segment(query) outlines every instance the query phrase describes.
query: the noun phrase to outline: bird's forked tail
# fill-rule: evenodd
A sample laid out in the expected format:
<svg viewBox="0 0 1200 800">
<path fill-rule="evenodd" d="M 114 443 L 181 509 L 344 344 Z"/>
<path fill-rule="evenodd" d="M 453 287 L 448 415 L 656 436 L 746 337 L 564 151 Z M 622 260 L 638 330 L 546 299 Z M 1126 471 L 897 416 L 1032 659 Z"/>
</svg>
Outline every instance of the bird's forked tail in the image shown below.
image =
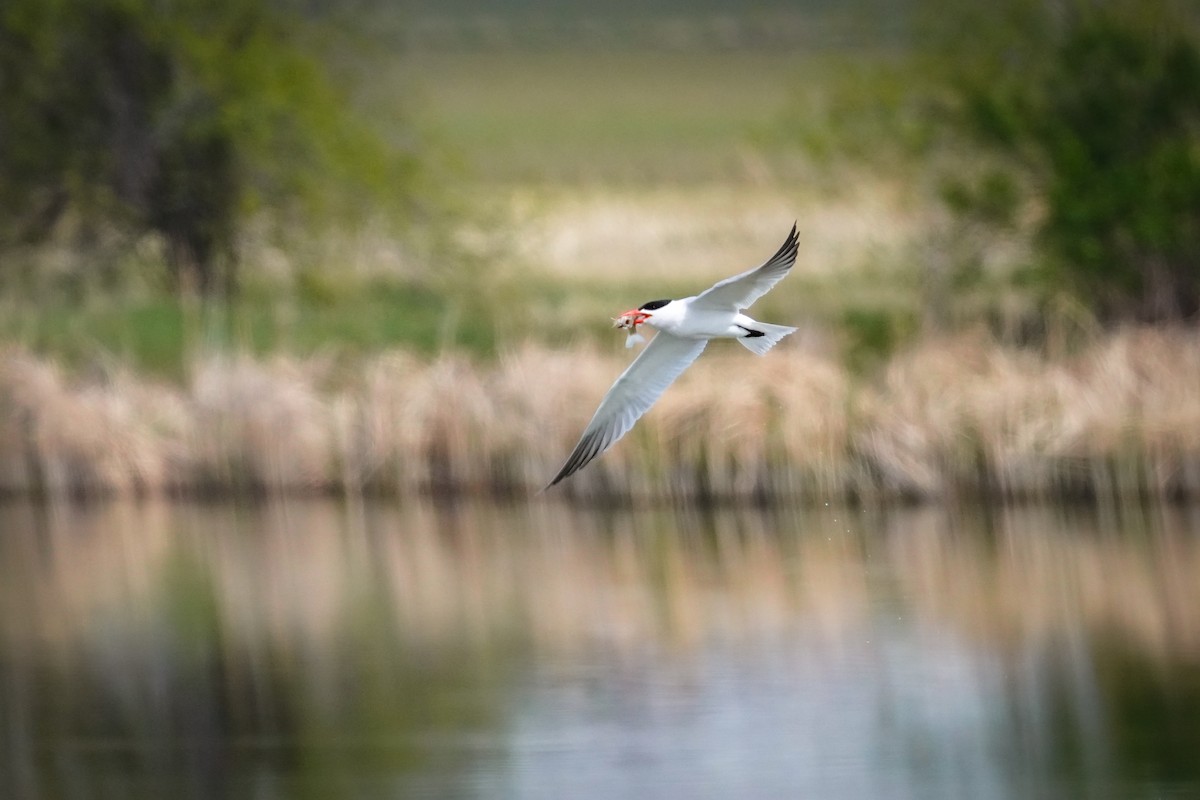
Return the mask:
<svg viewBox="0 0 1200 800">
<path fill-rule="evenodd" d="M 749 333 L 737 340 L 745 347 L 758 355 L 762 356 L 785 337 L 795 332 L 798 328 L 786 326 L 757 322 L 752 326 L 745 326 Z"/>
</svg>

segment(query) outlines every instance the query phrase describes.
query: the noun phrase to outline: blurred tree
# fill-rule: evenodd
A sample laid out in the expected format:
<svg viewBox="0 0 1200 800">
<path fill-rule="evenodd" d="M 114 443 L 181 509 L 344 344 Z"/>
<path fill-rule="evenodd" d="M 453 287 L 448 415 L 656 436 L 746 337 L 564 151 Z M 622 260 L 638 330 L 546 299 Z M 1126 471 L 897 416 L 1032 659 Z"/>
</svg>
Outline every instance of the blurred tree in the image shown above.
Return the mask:
<svg viewBox="0 0 1200 800">
<path fill-rule="evenodd" d="M 45 241 L 68 227 L 89 241 L 102 239 L 127 245 L 151 234 L 160 237 L 175 284 L 182 292 L 229 293 L 235 285 L 237 232 L 253 212 L 269 207 L 284 216 L 360 209 L 367 200 L 404 203 L 409 198 L 416 166 L 413 156 L 390 148 L 350 113 L 315 57 L 304 49 L 304 18 L 278 11 L 265 0 L 7 0 L 0 7 L 0 248 Z"/>
<path fill-rule="evenodd" d="M 1105 320 L 1158 321 L 1194 317 L 1200 310 L 1200 40 L 1195 9 L 1163 2 L 1081 0 L 1073 3 L 1013 2 L 964 15 L 941 16 L 941 44 L 949 45 L 959 124 L 1000 158 L 989 167 L 952 181 L 944 195 L 953 211 L 998 225 L 1017 221 L 1026 210 L 1045 261 L 1041 272 L 1055 285 L 1071 289 Z"/>
</svg>

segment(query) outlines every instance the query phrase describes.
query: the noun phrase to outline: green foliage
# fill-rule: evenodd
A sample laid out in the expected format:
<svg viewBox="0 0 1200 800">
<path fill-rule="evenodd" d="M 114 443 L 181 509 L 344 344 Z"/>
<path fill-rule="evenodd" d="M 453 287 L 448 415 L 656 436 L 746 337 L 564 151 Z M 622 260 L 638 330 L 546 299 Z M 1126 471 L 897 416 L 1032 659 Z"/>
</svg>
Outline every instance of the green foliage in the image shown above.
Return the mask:
<svg viewBox="0 0 1200 800">
<path fill-rule="evenodd" d="M 354 119 L 317 58 L 310 54 L 303 21 L 277 12 L 264 0 L 8 0 L 0 9 L 0 201 L 0 248 L 39 242 L 70 232 L 82 248 L 93 252 L 101 241 L 125 246 L 150 234 L 160 236 L 177 279 L 205 292 L 223 289 L 216 265 L 225 264 L 224 284 L 232 284 L 239 229 L 252 212 L 268 209 L 283 217 L 312 217 L 337 210 L 360 211 L 366 202 L 407 202 L 416 160 L 387 147 L 367 125 Z"/>
<path fill-rule="evenodd" d="M 842 314 L 841 327 L 845 341 L 843 351 L 846 363 L 854 372 L 863 372 L 889 358 L 897 348 L 912 338 L 917 329 L 917 319 L 911 314 L 894 310 L 862 308 L 849 308 Z"/>
<path fill-rule="evenodd" d="M 994 32 L 988 47 L 951 51 L 963 127 L 1000 157 L 999 166 L 975 172 L 951 185 L 944 196 L 954 212 L 1000 225 L 1012 225 L 1022 204 L 1037 209 L 1032 231 L 1044 254 L 1045 274 L 1054 284 L 1074 291 L 1104 319 L 1164 320 L 1193 316 L 1200 310 L 1200 39 L 1194 15 L 1162 3 L 1114 3 L 1080 2 L 1063 9 L 1042 4 L 1017 4 L 1001 25 L 986 17 L 976 20 L 976 29 Z"/>
</svg>

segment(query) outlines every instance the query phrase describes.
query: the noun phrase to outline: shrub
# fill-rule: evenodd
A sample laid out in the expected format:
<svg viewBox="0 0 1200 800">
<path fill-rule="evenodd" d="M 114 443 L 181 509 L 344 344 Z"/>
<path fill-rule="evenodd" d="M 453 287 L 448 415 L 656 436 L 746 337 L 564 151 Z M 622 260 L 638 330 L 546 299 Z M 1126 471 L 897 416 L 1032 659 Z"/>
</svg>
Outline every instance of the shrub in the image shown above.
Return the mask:
<svg viewBox="0 0 1200 800">
<path fill-rule="evenodd" d="M 957 38 L 970 41 L 951 48 L 958 123 L 973 139 L 991 149 L 1002 165 L 953 182 L 946 195 L 953 212 L 1004 224 L 1013 220 L 1013 189 L 1033 192 L 1022 200 L 1033 209 L 1032 233 L 1041 253 L 1040 268 L 1052 285 L 1073 291 L 1104 320 L 1160 321 L 1194 316 L 1200 309 L 1200 41 L 1194 15 L 1162 3 L 1080 2 L 1063 7 L 1057 4 L 1017 4 L 1004 21 L 986 14 L 975 19 L 972 28 L 983 35 Z"/>
<path fill-rule="evenodd" d="M 9 0 L 0 7 L 0 198 L 0 248 L 42 242 L 69 228 L 92 263 L 102 242 L 127 245 L 148 235 L 157 236 L 178 284 L 209 294 L 232 285 L 239 228 L 252 212 L 268 206 L 284 215 L 322 207 L 342 188 L 348 204 L 362 202 L 363 191 L 383 201 L 405 196 L 411 183 L 412 159 L 391 151 L 351 115 L 320 62 L 305 48 L 304 21 L 278 11 L 264 0 Z"/>
</svg>

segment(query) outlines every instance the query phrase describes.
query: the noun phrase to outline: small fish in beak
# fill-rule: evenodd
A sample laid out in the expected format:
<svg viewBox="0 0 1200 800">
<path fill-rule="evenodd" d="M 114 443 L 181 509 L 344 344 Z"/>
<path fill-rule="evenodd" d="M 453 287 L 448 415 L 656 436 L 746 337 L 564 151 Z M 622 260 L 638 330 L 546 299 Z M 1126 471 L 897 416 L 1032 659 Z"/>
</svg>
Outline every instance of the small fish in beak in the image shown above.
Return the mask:
<svg viewBox="0 0 1200 800">
<path fill-rule="evenodd" d="M 637 326 L 643 324 L 650 315 L 638 310 L 632 310 L 623 313 L 614 319 L 614 327 L 621 329 L 632 329 L 636 330 Z"/>
<path fill-rule="evenodd" d="M 637 330 L 651 315 L 639 309 L 635 309 L 623 313 L 614 319 L 614 327 L 629 331 L 626 343 L 626 349 L 630 348 L 645 341 L 645 339 Z"/>
</svg>

